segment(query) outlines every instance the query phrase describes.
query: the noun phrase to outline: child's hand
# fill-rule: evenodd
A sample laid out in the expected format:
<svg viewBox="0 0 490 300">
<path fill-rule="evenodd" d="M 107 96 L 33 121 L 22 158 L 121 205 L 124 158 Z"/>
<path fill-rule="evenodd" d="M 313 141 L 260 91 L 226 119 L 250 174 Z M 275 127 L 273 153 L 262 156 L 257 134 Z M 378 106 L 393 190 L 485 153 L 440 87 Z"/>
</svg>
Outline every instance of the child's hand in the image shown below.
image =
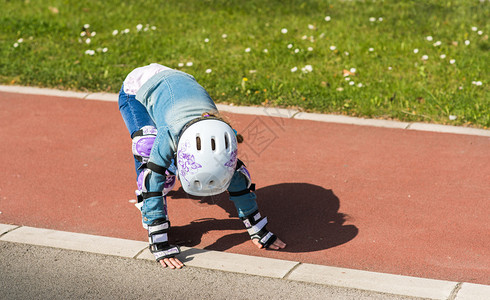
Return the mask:
<svg viewBox="0 0 490 300">
<path fill-rule="evenodd" d="M 275 242 L 271 244 L 268 249 L 277 250 L 282 249 L 286 247 L 286 244 L 283 242 L 278 238 L 274 241 Z M 264 247 L 260 244 L 258 239 L 252 239 L 252 242 L 260 249 Z"/>
<path fill-rule="evenodd" d="M 169 268 L 173 269 L 177 268 L 178 269 L 182 268 L 184 265 L 180 260 L 174 257 L 175 258 L 167 258 L 160 260 L 161 265 L 165 268 L 168 266 Z"/>
</svg>

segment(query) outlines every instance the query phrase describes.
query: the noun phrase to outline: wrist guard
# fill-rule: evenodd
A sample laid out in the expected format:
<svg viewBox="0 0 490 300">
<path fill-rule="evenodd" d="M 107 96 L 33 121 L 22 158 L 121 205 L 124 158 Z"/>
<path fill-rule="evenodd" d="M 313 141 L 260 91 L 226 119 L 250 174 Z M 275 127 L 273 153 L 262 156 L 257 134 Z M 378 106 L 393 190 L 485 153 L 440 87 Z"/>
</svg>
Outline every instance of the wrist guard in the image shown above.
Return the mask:
<svg viewBox="0 0 490 300">
<path fill-rule="evenodd" d="M 180 253 L 180 248 L 177 246 L 169 245 L 168 240 L 167 234 L 170 227 L 170 222 L 163 219 L 152 222 L 152 225 L 148 225 L 149 244 L 149 249 L 154 255 L 157 261 L 167 258 L 172 258 L 176 255 Z"/>
<path fill-rule="evenodd" d="M 266 229 L 267 222 L 267 217 L 261 217 L 261 216 L 258 210 L 248 216 L 239 218 L 244 222 L 251 239 L 258 239 L 259 243 L 265 248 L 267 248 L 273 243 L 274 243 L 277 238 L 278 237 Z"/>
</svg>

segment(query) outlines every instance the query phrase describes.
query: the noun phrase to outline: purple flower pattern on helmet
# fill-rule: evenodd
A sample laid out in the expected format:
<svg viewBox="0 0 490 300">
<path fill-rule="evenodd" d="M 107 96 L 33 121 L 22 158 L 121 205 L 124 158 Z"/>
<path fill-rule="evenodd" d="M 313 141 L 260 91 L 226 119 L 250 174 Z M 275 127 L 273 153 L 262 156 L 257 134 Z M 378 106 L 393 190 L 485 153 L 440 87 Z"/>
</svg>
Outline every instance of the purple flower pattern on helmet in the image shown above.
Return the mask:
<svg viewBox="0 0 490 300">
<path fill-rule="evenodd" d="M 190 142 L 186 141 L 182 148 L 178 151 L 178 155 L 179 173 L 181 178 L 184 178 L 189 184 L 189 182 L 186 178 L 187 174 L 193 174 L 198 169 L 203 167 L 200 164 L 195 161 L 195 159 L 194 155 L 187 153 L 187 149 L 188 150 L 190 146 Z"/>
<path fill-rule="evenodd" d="M 231 154 L 230 158 L 225 164 L 225 166 L 231 168 L 235 168 L 237 160 L 237 151 L 235 148 Z"/>
</svg>

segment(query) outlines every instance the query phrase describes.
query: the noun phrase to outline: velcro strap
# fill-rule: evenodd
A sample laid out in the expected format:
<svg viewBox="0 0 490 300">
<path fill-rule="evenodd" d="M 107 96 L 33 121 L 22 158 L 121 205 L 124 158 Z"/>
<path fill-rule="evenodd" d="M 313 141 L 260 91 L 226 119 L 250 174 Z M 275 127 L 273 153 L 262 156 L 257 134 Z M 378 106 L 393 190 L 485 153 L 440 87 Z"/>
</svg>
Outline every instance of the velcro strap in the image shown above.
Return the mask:
<svg viewBox="0 0 490 300">
<path fill-rule="evenodd" d="M 256 224 L 257 224 L 261 217 L 260 213 L 257 209 L 255 212 L 246 217 L 241 217 L 241 219 L 244 223 L 247 229 L 248 228 L 249 228 Z"/>
<path fill-rule="evenodd" d="M 259 243 L 263 245 L 266 249 L 267 248 L 278 238 L 272 232 L 268 232 L 267 235 L 263 236 L 259 241 Z"/>
<path fill-rule="evenodd" d="M 159 233 L 157 234 L 153 234 L 149 236 L 149 243 L 151 244 L 164 243 L 168 242 L 168 237 L 167 233 Z"/>
<path fill-rule="evenodd" d="M 143 199 L 146 199 L 154 197 L 163 196 L 163 193 L 161 192 L 143 192 L 141 195 Z"/>
<path fill-rule="evenodd" d="M 148 228 L 149 235 L 151 235 L 160 231 L 165 232 L 169 229 L 170 225 L 170 221 L 169 223 L 168 221 L 161 224 L 155 225 L 150 225 Z"/>
<path fill-rule="evenodd" d="M 131 137 L 132 138 L 139 136 L 150 135 L 156 135 L 158 131 L 157 130 L 155 127 L 151 126 L 148 125 L 143 127 L 139 130 L 134 132 Z"/>
<path fill-rule="evenodd" d="M 262 231 L 263 227 L 264 229 L 268 222 L 267 219 L 267 217 L 265 217 L 256 224 L 252 226 L 247 228 L 249 235 L 253 235 L 257 234 Z"/>
<path fill-rule="evenodd" d="M 249 193 L 253 191 L 255 191 L 255 184 L 251 184 L 250 187 L 244 190 L 236 192 L 229 192 L 229 195 L 234 197 L 244 195 Z"/>
<path fill-rule="evenodd" d="M 180 253 L 180 248 L 177 246 L 166 246 L 165 248 L 161 249 L 155 244 L 154 245 L 150 245 L 150 250 L 154 255 L 157 261 L 161 260 L 161 259 L 174 257 L 176 255 Z"/>
<path fill-rule="evenodd" d="M 148 162 L 147 164 L 147 168 L 153 171 L 162 175 L 166 175 L 166 173 L 165 173 L 167 169 L 164 167 L 158 165 L 152 162 Z"/>
</svg>

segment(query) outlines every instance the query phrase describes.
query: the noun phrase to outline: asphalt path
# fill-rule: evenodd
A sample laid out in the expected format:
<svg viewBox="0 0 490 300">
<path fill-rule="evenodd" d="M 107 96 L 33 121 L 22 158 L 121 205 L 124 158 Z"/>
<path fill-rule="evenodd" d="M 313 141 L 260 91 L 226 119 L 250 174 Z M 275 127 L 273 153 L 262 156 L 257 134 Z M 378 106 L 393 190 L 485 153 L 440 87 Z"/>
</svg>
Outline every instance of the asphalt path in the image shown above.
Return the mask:
<svg viewBox="0 0 490 300">
<path fill-rule="evenodd" d="M 44 247 L 0 241 L 0 299 L 7 299 L 295 299 L 377 299 L 386 300 L 417 299 L 358 290 L 269 278 L 191 267 L 186 267 L 180 270 L 164 269 L 155 262 L 131 259 Z"/>
</svg>

